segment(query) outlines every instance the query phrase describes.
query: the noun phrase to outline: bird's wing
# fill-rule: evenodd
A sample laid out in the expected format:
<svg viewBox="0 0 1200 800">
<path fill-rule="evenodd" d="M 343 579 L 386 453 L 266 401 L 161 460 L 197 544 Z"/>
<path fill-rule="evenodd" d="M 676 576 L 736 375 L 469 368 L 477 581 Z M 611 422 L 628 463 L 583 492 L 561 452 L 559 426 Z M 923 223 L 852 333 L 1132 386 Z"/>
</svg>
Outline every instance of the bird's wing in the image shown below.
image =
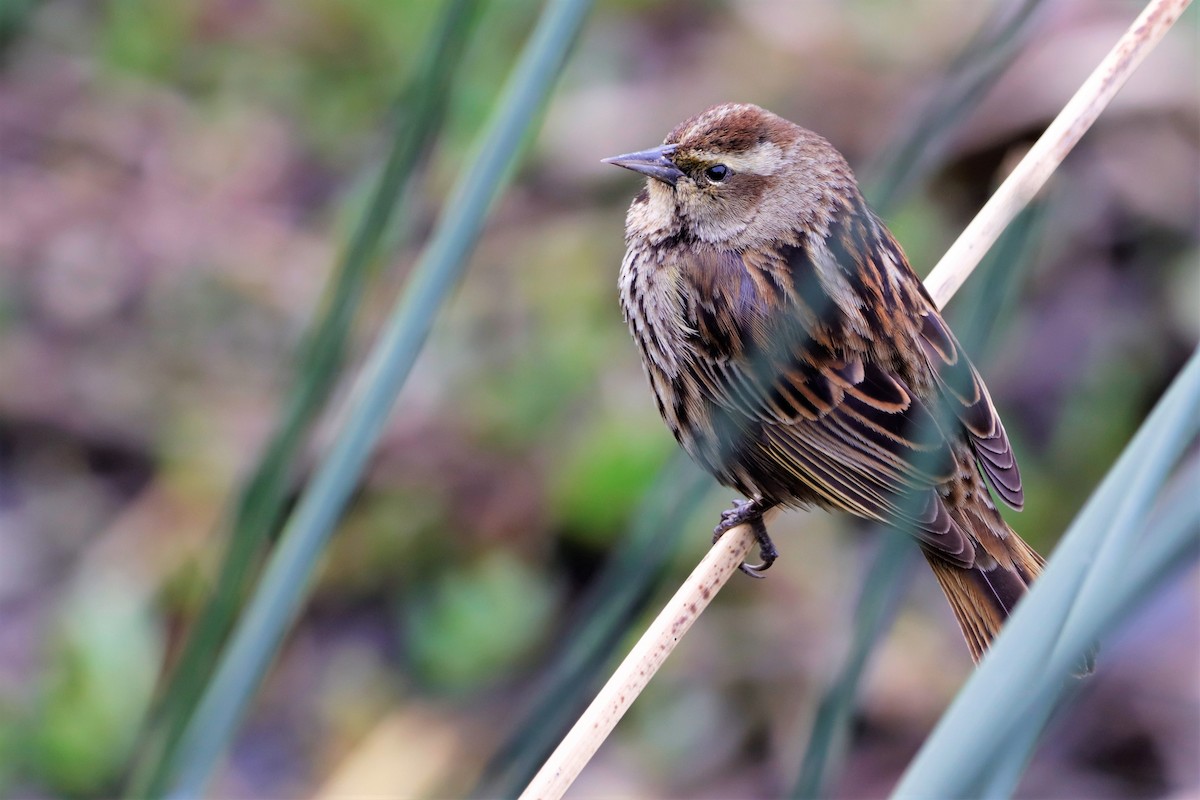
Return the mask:
<svg viewBox="0 0 1200 800">
<path fill-rule="evenodd" d="M 925 352 L 943 399 L 961 423 L 984 474 L 996 494 L 1010 507 L 1020 510 L 1024 503 L 1022 484 L 1014 454 L 1000 418 L 993 404 L 983 381 L 944 322 L 936 312 L 926 311 L 921 317 L 919 343 Z"/>
<path fill-rule="evenodd" d="M 747 371 L 728 361 L 704 373 L 704 384 L 711 397 L 730 414 L 750 417 L 759 435 L 743 449 L 774 476 L 791 475 L 826 504 L 870 519 L 908 521 L 917 537 L 952 560 L 961 559 L 964 566 L 970 565 L 975 555 L 966 536 L 950 516 L 938 490 L 952 479 L 956 465 L 950 443 L 921 399 L 898 378 L 873 365 L 857 360 L 803 376 L 804 369 L 780 373 L 770 385 L 757 384 Z M 731 424 L 729 430 L 746 429 Z"/>
<path fill-rule="evenodd" d="M 798 483 L 828 504 L 870 519 L 909 521 L 919 539 L 949 560 L 970 566 L 975 556 L 969 538 L 949 514 L 940 494 L 959 468 L 952 443 L 962 438 L 958 418 L 967 429 L 974 447 L 993 457 L 983 461 L 988 475 L 1001 486 L 1015 470 L 1002 428 L 987 425 L 982 411 L 991 407 L 973 370 L 949 336 L 938 336 L 945 328 L 931 321 L 928 347 L 946 366 L 947 378 L 937 378 L 943 394 L 958 401 L 954 416 L 939 420 L 943 409 L 933 408 L 895 373 L 854 353 L 835 352 L 813 339 L 788 308 L 770 302 L 771 274 L 745 266 L 737 254 L 725 253 L 693 259 L 680 278 L 703 284 L 685 292 L 685 323 L 691 327 L 694 356 L 685 366 L 715 406 L 734 418 L 728 430 L 755 430 L 755 438 L 738 449 L 774 475 L 793 475 Z M 970 393 L 961 380 L 963 364 L 978 390 Z"/>
</svg>

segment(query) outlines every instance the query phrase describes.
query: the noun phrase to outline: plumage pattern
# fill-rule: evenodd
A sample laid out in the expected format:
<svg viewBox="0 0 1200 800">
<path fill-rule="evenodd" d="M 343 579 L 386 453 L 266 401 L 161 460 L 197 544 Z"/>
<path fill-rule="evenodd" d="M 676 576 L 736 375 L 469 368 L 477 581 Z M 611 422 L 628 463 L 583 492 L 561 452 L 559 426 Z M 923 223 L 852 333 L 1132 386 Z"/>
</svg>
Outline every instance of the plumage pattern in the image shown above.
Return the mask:
<svg viewBox="0 0 1200 800">
<path fill-rule="evenodd" d="M 679 442 L 700 465 L 762 506 L 820 506 L 898 525 L 918 536 L 977 659 L 1040 568 L 1042 559 L 1007 527 L 986 488 L 1015 509 L 1024 504 L 1020 476 L 1007 435 L 986 388 L 887 229 L 865 204 L 845 160 L 823 139 L 753 105 L 718 105 L 678 126 L 660 148 L 609 160 L 651 176 L 627 215 L 628 249 L 619 278 L 622 307 L 645 364 L 660 412 Z"/>
</svg>

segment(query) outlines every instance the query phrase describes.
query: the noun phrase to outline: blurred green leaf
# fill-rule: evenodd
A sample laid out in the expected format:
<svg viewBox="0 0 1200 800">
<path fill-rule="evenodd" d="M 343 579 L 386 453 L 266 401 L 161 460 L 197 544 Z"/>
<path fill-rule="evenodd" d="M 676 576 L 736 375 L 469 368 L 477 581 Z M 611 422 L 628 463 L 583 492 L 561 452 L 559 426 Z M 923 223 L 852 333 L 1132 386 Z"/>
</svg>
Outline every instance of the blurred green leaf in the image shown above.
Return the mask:
<svg viewBox="0 0 1200 800">
<path fill-rule="evenodd" d="M 34 768 L 46 785 L 56 791 L 75 796 L 94 796 L 100 788 L 112 786 L 135 740 L 137 729 L 150 702 L 153 680 L 162 657 L 162 642 L 144 600 L 120 575 L 85 575 L 72 590 L 60 612 L 61 625 L 50 659 L 50 670 L 43 676 L 38 709 L 26 746 Z"/>
<path fill-rule="evenodd" d="M 417 675 L 431 687 L 450 691 L 465 691 L 496 680 L 529 655 L 529 651 L 547 635 L 547 623 L 553 618 L 557 596 L 541 574 L 500 550 L 461 566 L 456 566 L 438 576 L 432 588 L 422 583 L 406 597 L 402 610 L 406 623 L 406 639 Z"/>
<path fill-rule="evenodd" d="M 907 132 L 878 156 L 876 163 L 868 171 L 867 194 L 879 209 L 894 206 L 899 198 L 909 194 L 923 175 L 927 175 L 944 155 L 958 126 L 980 102 L 999 76 L 1011 63 L 1027 40 L 1031 22 L 1043 0 L 1020 0 L 1020 2 L 997 2 L 992 5 L 993 10 L 972 39 L 942 75 L 939 88 L 928 104 L 916 109 Z"/>
<path fill-rule="evenodd" d="M 190 32 L 199 13 L 199 5 L 193 0 L 162 3 L 151 0 L 112 0 L 105 4 L 106 24 L 103 30 L 104 50 L 108 63 L 119 69 L 157 78 L 175 78 L 180 68 L 180 60 L 191 48 Z"/>
<path fill-rule="evenodd" d="M 436 317 L 465 268 L 467 258 L 482 229 L 486 215 L 510 171 L 529 128 L 535 124 L 590 4 L 584 0 L 551 0 L 519 59 L 475 157 L 465 166 L 426 249 L 357 380 L 335 441 L 286 525 L 283 534 L 203 696 L 180 741 L 177 758 L 170 761 L 176 796 L 198 796 L 227 745 L 302 601 L 314 568 L 386 423 L 397 393 L 404 383 Z"/>
<path fill-rule="evenodd" d="M 567 526 L 572 534 L 597 547 L 605 543 L 613 530 L 617 529 L 629 519 L 631 513 L 676 446 L 669 436 L 643 434 L 620 419 L 601 420 L 583 436 L 571 444 L 565 463 L 555 477 L 553 491 L 557 517 Z"/>
<path fill-rule="evenodd" d="M 424 571 L 437 568 L 444 553 L 443 543 L 446 531 L 451 524 L 451 516 L 442 499 L 435 491 L 399 488 L 381 493 L 368 492 L 354 503 L 342 522 L 338 536 L 332 541 L 321 574 L 322 584 L 335 587 L 338 594 L 369 595 L 375 592 L 389 592 L 398 580 L 405 581 L 416 578 Z"/>
<path fill-rule="evenodd" d="M 890 627 L 906 586 L 904 579 L 910 573 L 918 552 L 915 542 L 909 537 L 896 531 L 880 532 L 883 538 L 864 578 L 853 624 L 853 637 L 845 662 L 832 683 L 822 694 L 812 726 L 799 775 L 791 793 L 792 798 L 817 798 L 825 796 L 832 770 L 842 762 L 848 739 L 853 713 L 857 706 L 857 694 L 870 654 L 878 641 Z"/>
<path fill-rule="evenodd" d="M 448 89 L 461 51 L 473 27 L 478 0 L 455 0 L 444 8 L 442 19 L 429 42 L 421 64 L 405 90 L 400 105 L 405 116 L 394 137 L 390 154 L 371 201 L 332 280 L 325 310 L 308 335 L 299 359 L 299 372 L 277 428 L 255 468 L 239 494 L 229 519 L 230 535 L 213 591 L 194 625 L 177 664 L 143 736 L 143 745 L 131 778 L 131 792 L 136 795 L 161 795 L 166 769 L 215 663 L 218 649 L 227 634 L 271 538 L 278 533 L 300 451 L 340 375 L 344 350 L 367 285 L 368 273 L 386 229 L 441 125 Z"/>
</svg>

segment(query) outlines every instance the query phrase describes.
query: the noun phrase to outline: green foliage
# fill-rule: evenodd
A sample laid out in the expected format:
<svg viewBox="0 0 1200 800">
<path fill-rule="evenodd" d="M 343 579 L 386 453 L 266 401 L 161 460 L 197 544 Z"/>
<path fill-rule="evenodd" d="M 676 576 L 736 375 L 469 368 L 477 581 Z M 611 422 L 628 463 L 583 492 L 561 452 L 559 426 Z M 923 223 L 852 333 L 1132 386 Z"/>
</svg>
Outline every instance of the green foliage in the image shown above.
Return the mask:
<svg viewBox="0 0 1200 800">
<path fill-rule="evenodd" d="M 417 676 L 431 687 L 452 692 L 470 690 L 499 679 L 528 656 L 532 648 L 544 639 L 554 614 L 556 594 L 543 575 L 505 553 L 497 551 L 481 558 L 466 560 L 435 578 L 433 586 L 419 581 L 400 606 L 406 623 L 405 637 Z"/>
<path fill-rule="evenodd" d="M 114 70 L 182 87 L 199 96 L 220 101 L 222 89 L 233 86 L 248 90 L 263 103 L 283 109 L 297 119 L 309 142 L 328 153 L 336 153 L 349 132 L 372 129 L 381 111 L 393 101 L 397 74 L 411 73 L 424 55 L 427 36 L 441 10 L 437 3 L 393 3 L 382 0 L 266 2 L 214 14 L 197 0 L 162 3 L 151 0 L 116 0 L 106 4 L 106 15 L 100 35 L 106 64 Z M 457 58 L 444 63 L 444 67 L 457 66 Z"/>
<path fill-rule="evenodd" d="M 33 719 L 27 727 L 24 747 L 33 770 L 54 790 L 70 796 L 94 795 L 97 787 L 113 785 L 133 745 L 138 725 L 149 704 L 154 676 L 162 656 L 162 646 L 146 608 L 118 575 L 102 576 L 83 576 L 60 611 L 61 623 L 52 670 L 43 676 Z"/>
<path fill-rule="evenodd" d="M 196 21 L 201 6 L 193 0 L 167 3 L 159 3 L 152 0 L 115 0 L 106 4 L 107 24 L 102 36 L 108 61 L 115 68 L 159 79 L 178 77 L 186 55 L 192 51 L 191 30 Z"/>
<path fill-rule="evenodd" d="M 9 45 L 19 37 L 32 13 L 38 5 L 38 0 L 5 0 L 0 6 L 0 59 L 4 56 Z"/>
<path fill-rule="evenodd" d="M 555 478 L 556 488 L 554 492 L 557 514 L 573 534 L 598 547 L 624 523 L 675 447 L 674 441 L 657 427 L 651 431 L 641 430 L 622 419 L 600 420 L 571 446 L 564 465 Z"/>
<path fill-rule="evenodd" d="M 883 539 L 862 584 L 862 590 L 855 614 L 851 646 L 845 662 L 832 683 L 823 693 L 814 719 L 798 777 L 790 795 L 794 798 L 819 798 L 826 794 L 832 770 L 842 762 L 848 742 L 853 713 L 857 705 L 857 693 L 871 653 L 876 643 L 889 628 L 905 585 L 904 579 L 917 554 L 916 545 L 907 537 L 893 531 L 883 534 Z"/>
<path fill-rule="evenodd" d="M 625 346 L 626 334 L 617 314 L 611 286 L 611 265 L 620 255 L 612 242 L 597 241 L 596 221 L 585 214 L 539 220 L 536 237 L 507 243 L 505 256 L 512 273 L 489 274 L 487 281 L 499 285 L 504 301 L 496 302 L 497 291 L 463 298 L 452 311 L 460 333 L 459 338 L 444 337 L 436 355 L 440 361 L 460 364 L 456 383 L 467 424 L 499 447 L 518 448 L 556 431 L 572 431 L 583 421 L 578 398 L 589 396 L 616 345 Z M 480 254 L 485 270 L 496 268 L 489 254 Z"/>
</svg>

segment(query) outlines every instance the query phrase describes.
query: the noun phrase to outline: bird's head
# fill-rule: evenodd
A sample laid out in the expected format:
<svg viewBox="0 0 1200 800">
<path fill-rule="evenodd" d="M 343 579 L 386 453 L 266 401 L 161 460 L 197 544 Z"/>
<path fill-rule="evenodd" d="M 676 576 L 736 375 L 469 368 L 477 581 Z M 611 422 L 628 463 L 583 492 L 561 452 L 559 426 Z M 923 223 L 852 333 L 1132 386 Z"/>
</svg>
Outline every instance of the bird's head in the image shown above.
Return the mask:
<svg viewBox="0 0 1200 800">
<path fill-rule="evenodd" d="M 794 241 L 797 226 L 810 228 L 827 218 L 835 194 L 855 185 L 843 157 L 824 139 L 768 111 L 752 104 L 724 104 L 712 107 L 675 127 L 659 147 L 604 159 L 608 163 L 641 173 L 650 178 L 646 191 L 636 199 L 629 218 L 632 227 L 642 216 L 647 235 L 656 231 L 685 234 L 700 241 L 727 248 L 755 247 L 773 241 Z"/>
</svg>

